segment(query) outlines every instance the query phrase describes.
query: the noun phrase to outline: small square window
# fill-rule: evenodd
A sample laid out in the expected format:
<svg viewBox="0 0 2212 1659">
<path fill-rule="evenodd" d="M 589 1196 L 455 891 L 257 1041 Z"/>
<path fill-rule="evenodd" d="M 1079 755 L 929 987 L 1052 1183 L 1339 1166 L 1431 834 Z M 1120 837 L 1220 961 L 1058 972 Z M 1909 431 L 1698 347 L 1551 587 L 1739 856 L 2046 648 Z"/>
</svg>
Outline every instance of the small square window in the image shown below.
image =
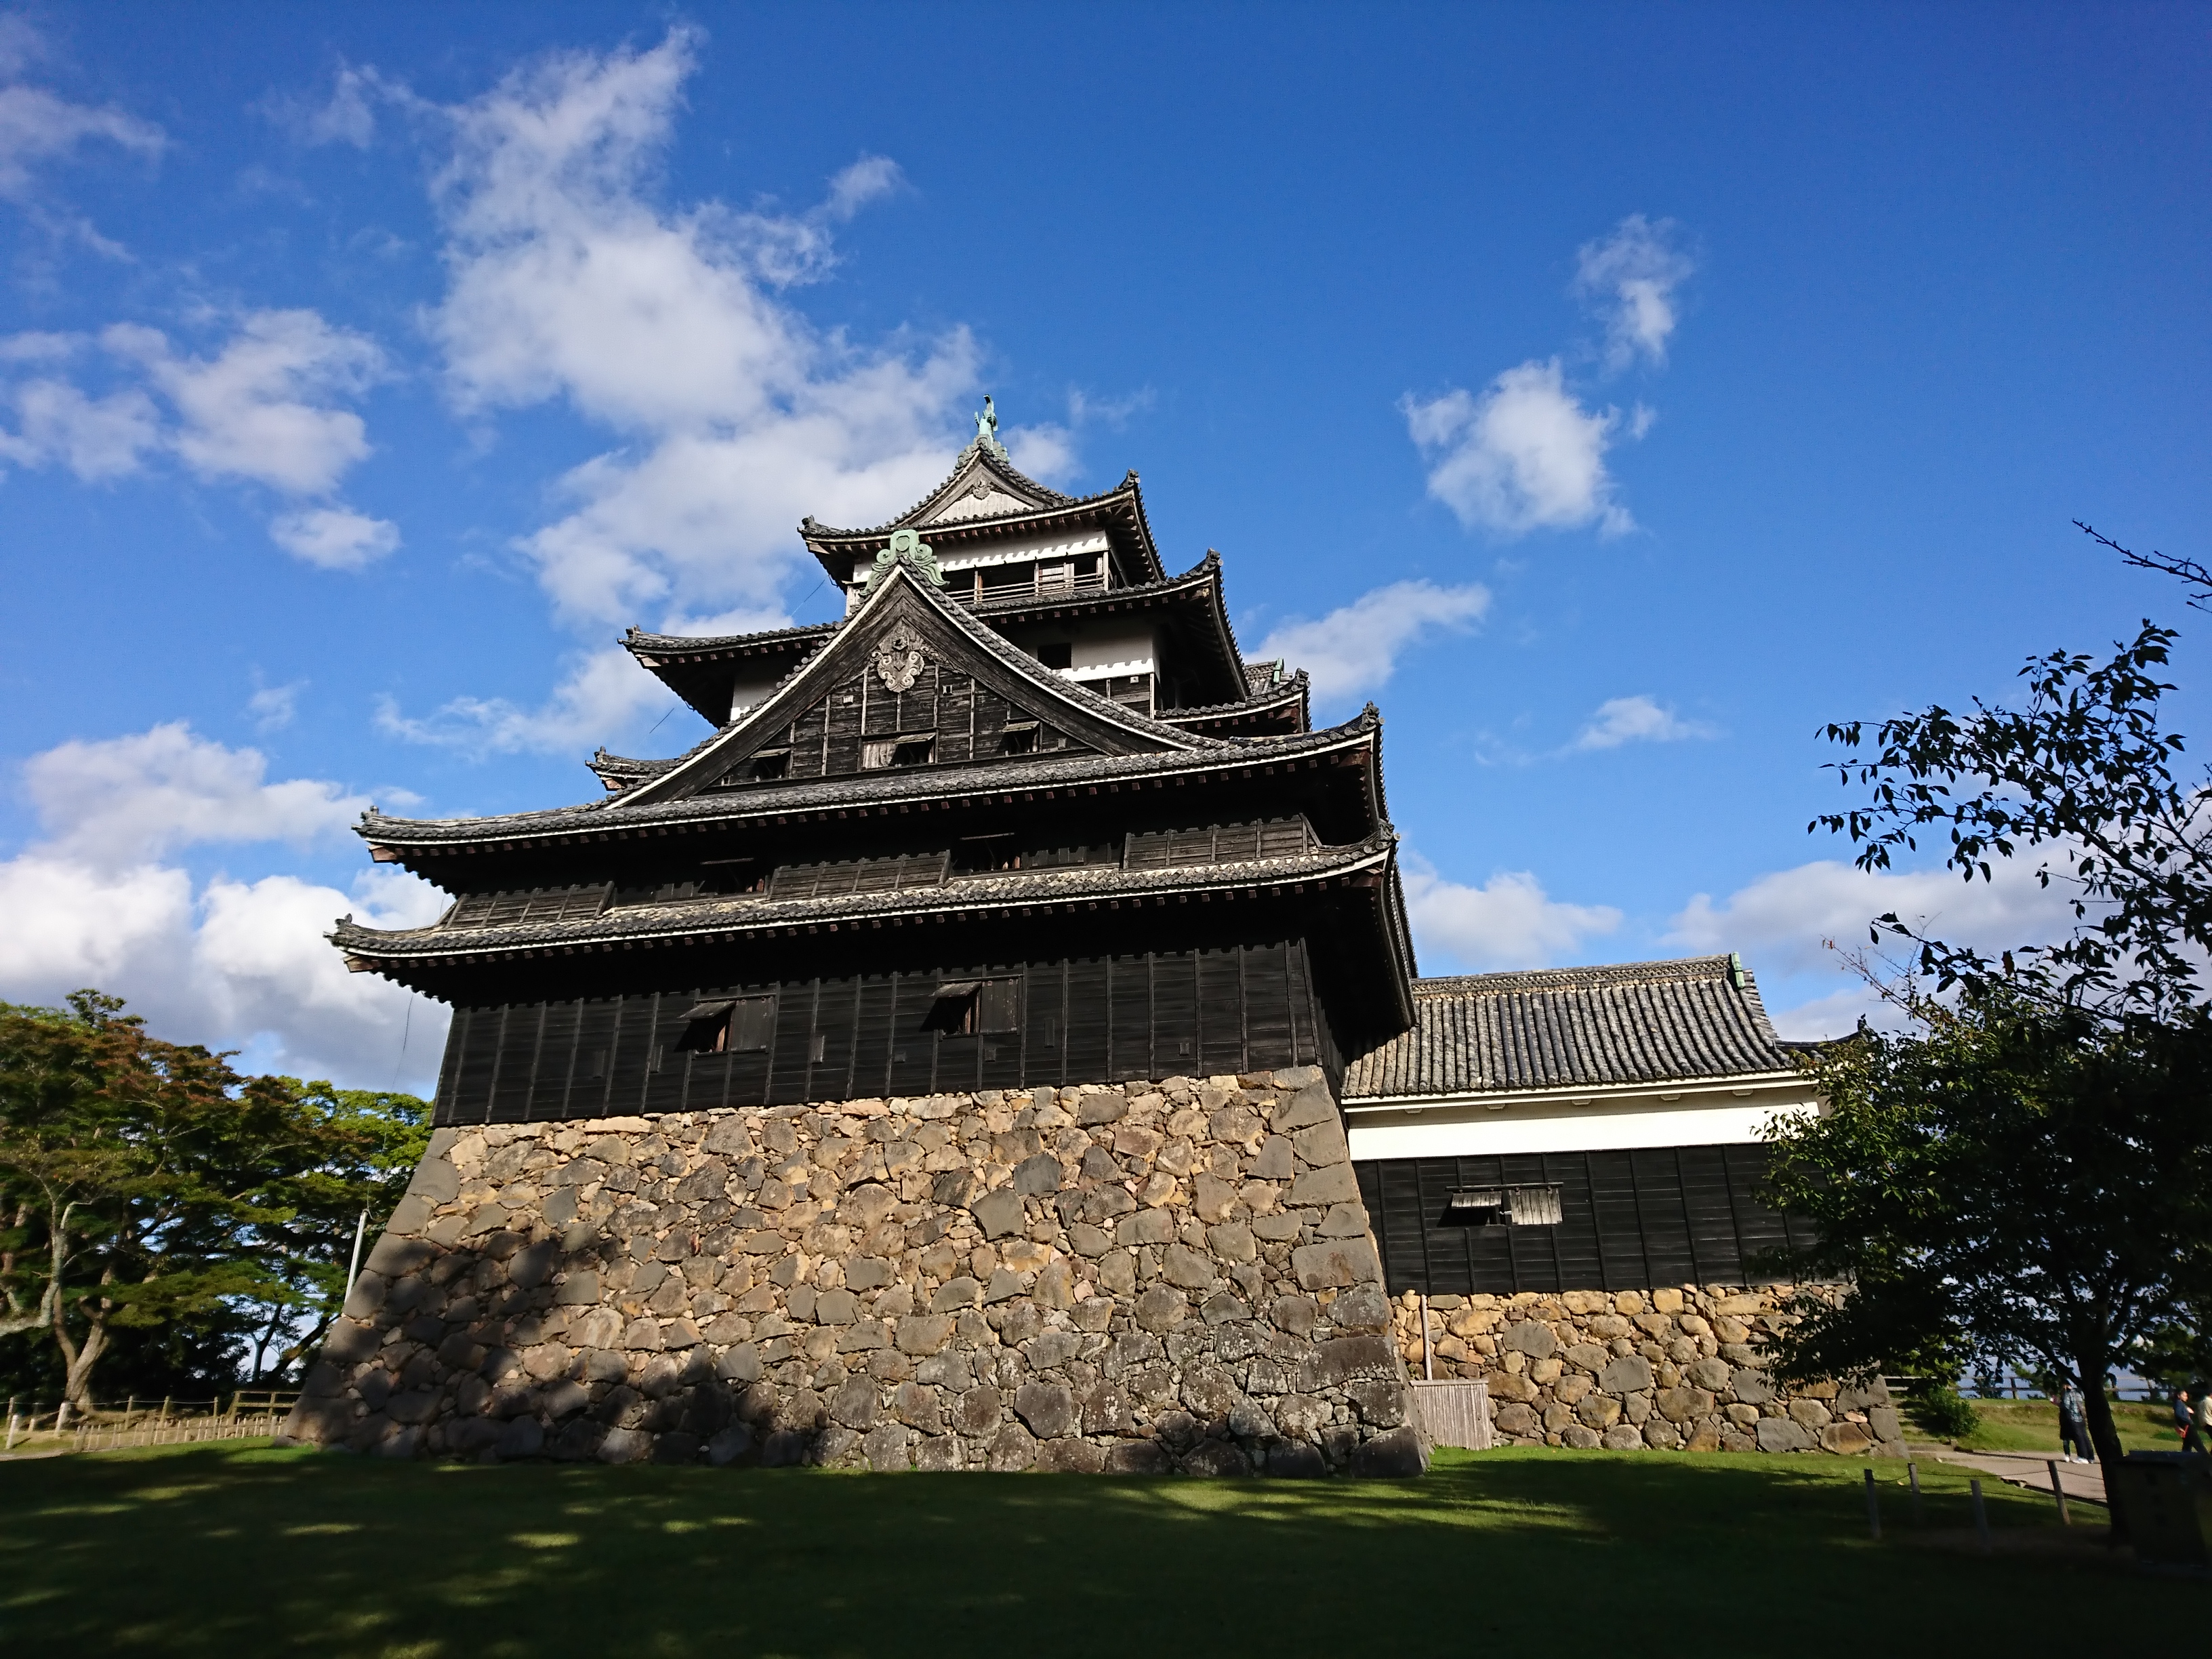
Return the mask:
<svg viewBox="0 0 2212 1659">
<path fill-rule="evenodd" d="M 1038 729 L 1035 724 L 1019 726 L 1009 726 L 1005 730 L 1002 739 L 1002 752 L 1007 756 L 1033 754 L 1037 747 Z"/>
<path fill-rule="evenodd" d="M 784 778 L 787 774 L 790 757 L 787 750 L 764 752 L 755 756 L 750 774 L 754 781 L 771 781 Z"/>
<path fill-rule="evenodd" d="M 893 747 L 890 763 L 892 767 L 920 766 L 928 764 L 933 757 L 934 738 L 902 739 Z"/>
</svg>

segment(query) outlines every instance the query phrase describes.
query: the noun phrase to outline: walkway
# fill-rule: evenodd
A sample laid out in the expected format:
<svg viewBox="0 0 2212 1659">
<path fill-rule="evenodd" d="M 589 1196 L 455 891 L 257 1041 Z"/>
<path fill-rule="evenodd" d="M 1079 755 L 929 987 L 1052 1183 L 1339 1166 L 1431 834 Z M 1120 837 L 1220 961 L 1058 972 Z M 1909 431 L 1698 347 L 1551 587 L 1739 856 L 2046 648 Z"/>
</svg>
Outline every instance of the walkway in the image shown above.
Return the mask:
<svg viewBox="0 0 2212 1659">
<path fill-rule="evenodd" d="M 1909 1448 L 1911 1456 L 1919 1461 L 1937 1461 L 1975 1469 L 2021 1486 L 2045 1493 L 2050 1492 L 2049 1454 L 2036 1452 L 1962 1451 L 1942 1445 L 1917 1445 Z M 2101 1465 L 2069 1463 L 2060 1460 L 2057 1466 L 2061 1485 L 2069 1499 L 2104 1504 L 2107 1502 Z"/>
</svg>

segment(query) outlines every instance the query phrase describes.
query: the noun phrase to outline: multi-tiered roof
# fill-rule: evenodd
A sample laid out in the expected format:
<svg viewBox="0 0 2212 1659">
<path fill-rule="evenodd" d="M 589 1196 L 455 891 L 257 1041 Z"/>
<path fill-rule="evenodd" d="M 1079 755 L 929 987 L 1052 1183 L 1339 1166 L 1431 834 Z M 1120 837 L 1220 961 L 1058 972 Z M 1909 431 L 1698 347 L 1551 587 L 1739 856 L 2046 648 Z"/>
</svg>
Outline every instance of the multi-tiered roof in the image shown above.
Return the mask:
<svg viewBox="0 0 2212 1659">
<path fill-rule="evenodd" d="M 629 632 L 626 647 L 716 728 L 685 753 L 659 760 L 597 755 L 603 799 L 547 811 L 462 820 L 366 817 L 360 830 L 378 860 L 401 864 L 458 895 L 447 915 L 428 927 L 389 932 L 344 921 L 333 936 L 350 964 L 456 1000 L 546 994 L 596 959 L 605 976 L 634 972 L 647 950 L 768 962 L 790 942 L 903 927 L 1010 931 L 1134 927 L 1164 906 L 1282 902 L 1327 939 L 1341 1036 L 1379 1037 L 1411 1024 L 1413 960 L 1382 781 L 1380 718 L 1371 707 L 1342 726 L 1311 729 L 1305 675 L 1243 657 L 1224 603 L 1220 560 L 1211 553 L 1180 577 L 1165 575 L 1133 473 L 1101 495 L 1071 498 L 1025 477 L 987 435 L 964 451 L 947 482 L 892 523 L 860 531 L 802 524 L 804 542 L 848 596 L 843 619 L 807 627 L 702 639 Z"/>
</svg>

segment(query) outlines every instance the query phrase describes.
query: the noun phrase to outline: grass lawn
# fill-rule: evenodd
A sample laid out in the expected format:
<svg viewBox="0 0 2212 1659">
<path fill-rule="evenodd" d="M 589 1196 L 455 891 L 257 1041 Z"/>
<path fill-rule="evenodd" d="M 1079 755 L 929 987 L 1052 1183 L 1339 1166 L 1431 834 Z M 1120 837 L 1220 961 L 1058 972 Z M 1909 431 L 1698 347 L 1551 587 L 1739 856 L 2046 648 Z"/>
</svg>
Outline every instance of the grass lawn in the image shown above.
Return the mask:
<svg viewBox="0 0 2212 1659">
<path fill-rule="evenodd" d="M 1972 1402 L 1981 1425 L 1972 1435 L 1955 1443 L 1962 1449 L 1996 1451 L 2046 1451 L 2056 1455 L 2059 1449 L 2056 1403 L 2046 1401 L 1978 1400 Z M 2166 1404 L 2128 1401 L 2113 1404 L 2114 1419 L 2124 1449 L 2174 1451 L 2180 1443 L 2172 1427 L 2171 1407 Z"/>
<path fill-rule="evenodd" d="M 568 1653 L 637 1655 L 1110 1654 L 1533 1651 L 1565 1638 L 1594 1651 L 1652 1638 L 1748 1656 L 1943 1650 L 2096 1651 L 2116 1639 L 2151 1650 L 2193 1651 L 2212 1589 L 2131 1575 L 2094 1544 L 2091 1528 L 2060 1532 L 2049 1500 L 1984 1480 L 1998 1553 L 1972 1552 L 1963 1474 L 1923 1464 L 1926 1527 L 1909 1524 L 1900 1463 L 1881 1463 L 1887 1541 L 1868 1540 L 1859 1464 L 1839 1459 L 1516 1451 L 1442 1454 L 1428 1478 L 1401 1483 L 1210 1481 L 580 1467 L 395 1465 L 240 1443 L 0 1463 L 0 1652 L 499 1656 Z"/>
</svg>

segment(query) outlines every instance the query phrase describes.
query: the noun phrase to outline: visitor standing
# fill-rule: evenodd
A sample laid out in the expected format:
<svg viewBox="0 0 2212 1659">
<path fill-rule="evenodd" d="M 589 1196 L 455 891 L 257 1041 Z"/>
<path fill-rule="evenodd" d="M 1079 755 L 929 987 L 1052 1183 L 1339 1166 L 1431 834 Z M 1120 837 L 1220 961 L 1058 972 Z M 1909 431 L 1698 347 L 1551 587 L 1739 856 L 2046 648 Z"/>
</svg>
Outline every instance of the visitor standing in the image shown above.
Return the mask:
<svg viewBox="0 0 2212 1659">
<path fill-rule="evenodd" d="M 2069 1462 L 2094 1463 L 2096 1455 L 2086 1430 L 2086 1400 L 2080 1388 L 2069 1382 L 2063 1386 L 2058 1401 L 2059 1434 L 2063 1450 Z"/>
<path fill-rule="evenodd" d="M 2212 1392 L 2200 1378 L 2191 1403 L 2189 1428 L 2183 1442 L 2183 1450 L 2203 1453 L 2212 1450 Z"/>
<path fill-rule="evenodd" d="M 2191 1396 L 2189 1389 L 2182 1388 L 2176 1390 L 2172 1405 L 2172 1414 L 2177 1437 L 2185 1440 L 2189 1430 L 2191 1408 Z"/>
</svg>

